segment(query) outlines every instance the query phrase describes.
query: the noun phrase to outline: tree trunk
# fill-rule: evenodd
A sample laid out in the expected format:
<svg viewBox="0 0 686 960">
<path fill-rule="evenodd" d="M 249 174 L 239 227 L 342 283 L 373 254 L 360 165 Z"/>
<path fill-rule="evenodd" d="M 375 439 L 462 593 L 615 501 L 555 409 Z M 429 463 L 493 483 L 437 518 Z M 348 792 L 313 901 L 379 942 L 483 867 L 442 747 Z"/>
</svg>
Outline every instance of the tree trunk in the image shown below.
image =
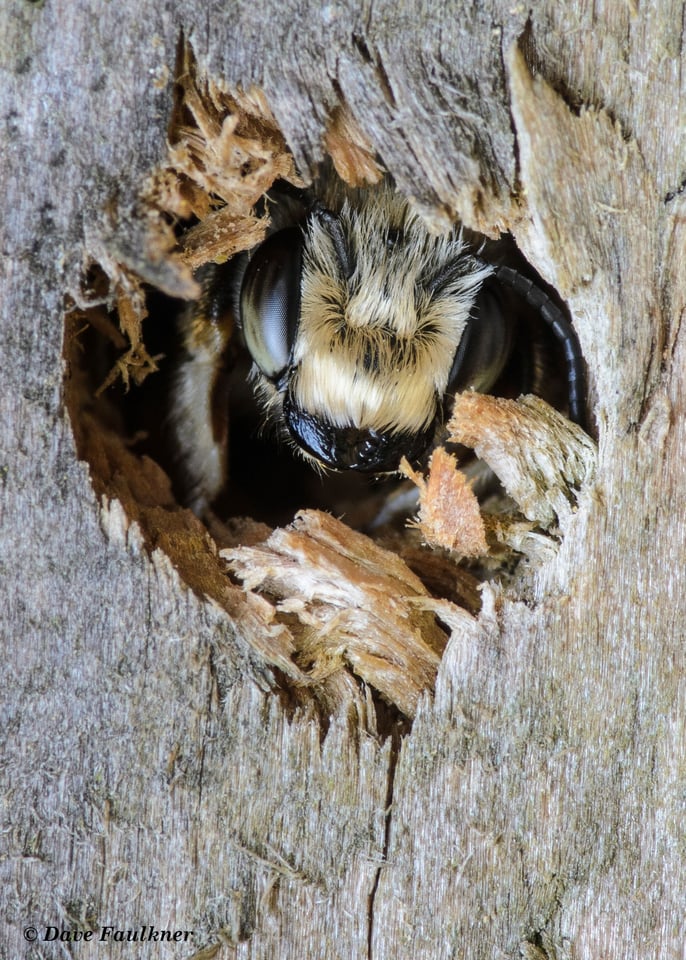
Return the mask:
<svg viewBox="0 0 686 960">
<path fill-rule="evenodd" d="M 541 2 L 533 12 L 508 2 L 346 5 L 184 2 L 159 4 L 11 0 L 0 13 L 2 196 L 0 491 L 4 643 L 0 958 L 75 956 L 469 958 L 682 957 L 686 941 L 684 575 L 686 303 L 684 206 L 686 113 L 682 4 Z M 559 550 L 530 576 L 526 592 L 486 585 L 477 617 L 443 606 L 451 632 L 432 690 L 408 694 L 413 720 L 384 734 L 344 706 L 347 678 L 329 715 L 294 693 L 308 682 L 291 658 L 285 632 L 234 584 L 218 586 L 203 564 L 209 538 L 198 520 L 194 555 L 182 565 L 174 527 L 153 528 L 164 501 L 158 473 L 136 460 L 140 487 L 110 458 L 109 487 L 97 486 L 98 462 L 83 463 L 65 403 L 63 348 L 65 303 L 81 298 L 84 262 L 123 262 L 121 230 L 113 233 L 110 210 L 132 207 L 154 165 L 164 163 L 177 47 L 181 33 L 192 42 L 200 70 L 229 87 L 259 85 L 305 178 L 322 157 L 324 135 L 337 106 L 344 105 L 398 186 L 439 227 L 457 219 L 491 236 L 508 229 L 527 258 L 568 304 L 587 363 L 599 450 L 596 478 L 584 486 Z M 155 945 L 123 943 L 129 930 Z"/>
</svg>

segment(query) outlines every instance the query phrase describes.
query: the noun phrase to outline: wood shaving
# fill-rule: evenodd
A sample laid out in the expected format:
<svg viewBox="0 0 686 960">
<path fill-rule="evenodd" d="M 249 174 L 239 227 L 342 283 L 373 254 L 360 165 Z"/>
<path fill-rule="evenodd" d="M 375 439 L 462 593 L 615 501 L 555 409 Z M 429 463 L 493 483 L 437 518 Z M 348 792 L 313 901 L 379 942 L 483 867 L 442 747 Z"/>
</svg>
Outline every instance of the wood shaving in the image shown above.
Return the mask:
<svg viewBox="0 0 686 960">
<path fill-rule="evenodd" d="M 597 450 L 594 441 L 577 425 L 537 396 L 525 396 L 516 401 L 468 392 L 457 396 L 448 429 L 451 441 L 472 448 L 480 459 L 488 464 L 526 517 L 546 531 L 558 525 L 563 528 L 575 511 L 580 488 L 591 481 L 595 473 Z"/>
<path fill-rule="evenodd" d="M 303 510 L 289 527 L 275 530 L 263 545 L 220 551 L 233 574 L 242 581 L 246 591 L 258 591 L 273 607 L 275 619 L 289 624 L 297 649 L 295 660 L 313 682 L 327 679 L 349 670 L 409 717 L 414 716 L 422 692 L 432 689 L 439 661 L 447 639 L 435 618 L 432 599 L 418 578 L 399 557 L 325 513 Z"/>
<path fill-rule="evenodd" d="M 354 187 L 361 187 L 373 185 L 379 182 L 384 174 L 383 168 L 377 163 L 371 142 L 364 134 L 347 106 L 337 106 L 332 113 L 329 126 L 325 135 L 325 146 L 331 157 L 336 171 L 343 181 Z"/>
<path fill-rule="evenodd" d="M 110 290 L 116 291 L 114 305 L 118 311 L 120 327 L 130 344 L 105 380 L 104 389 L 120 376 L 126 385 L 132 377 L 137 384 L 157 367 L 142 344 L 142 324 L 147 314 L 144 297 L 140 293 L 143 281 L 177 299 L 196 299 L 201 293 L 192 273 L 207 262 L 222 262 L 262 241 L 268 226 L 268 217 L 255 214 L 254 206 L 278 178 L 303 187 L 291 154 L 263 95 L 257 90 L 227 92 L 200 74 L 191 48 L 187 43 L 182 50 L 169 138 L 167 161 L 147 178 L 140 195 L 129 202 L 111 203 L 94 255 L 109 280 Z M 173 225 L 192 218 L 199 220 L 178 238 Z"/>
<path fill-rule="evenodd" d="M 488 552 L 484 526 L 477 499 L 466 476 L 457 468 L 457 458 L 440 447 L 433 452 L 429 465 L 429 471 L 426 478 L 415 472 L 404 457 L 400 466 L 401 472 L 416 484 L 419 490 L 419 514 L 415 522 L 426 542 L 433 546 L 444 547 L 464 557 L 480 557 Z"/>
</svg>

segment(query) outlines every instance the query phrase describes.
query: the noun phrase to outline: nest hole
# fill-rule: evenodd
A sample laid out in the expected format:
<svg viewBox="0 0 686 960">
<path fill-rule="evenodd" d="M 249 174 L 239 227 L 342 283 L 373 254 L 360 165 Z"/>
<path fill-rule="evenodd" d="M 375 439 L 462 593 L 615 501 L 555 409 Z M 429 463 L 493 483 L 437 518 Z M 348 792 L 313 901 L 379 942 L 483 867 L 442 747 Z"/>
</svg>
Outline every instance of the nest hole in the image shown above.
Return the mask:
<svg viewBox="0 0 686 960">
<path fill-rule="evenodd" d="M 231 92 L 199 74 L 190 46 L 180 45 L 168 164 L 153 172 L 140 196 L 113 213 L 105 258 L 94 253 L 80 290 L 68 302 L 65 321 L 66 401 L 80 457 L 89 463 L 95 492 L 122 503 L 128 522 L 137 522 L 149 547 L 164 550 L 189 588 L 212 599 L 242 626 L 243 639 L 262 660 L 283 700 L 294 708 L 315 709 L 325 726 L 331 714 L 345 706 L 367 730 L 385 734 L 406 730 L 423 693 L 431 688 L 448 635 L 442 604 L 453 604 L 470 622 L 480 609 L 479 583 L 495 571 L 506 576 L 513 552 L 467 565 L 448 550 L 427 548 L 422 532 L 405 525 L 413 507 L 392 511 L 395 523 L 378 523 L 389 503 L 411 498 L 410 480 L 380 480 L 351 472 L 318 474 L 267 427 L 249 381 L 249 358 L 231 337 L 217 386 L 228 410 L 228 484 L 203 512 L 190 510 L 170 413 L 184 349 L 178 320 L 198 289 L 193 277 L 205 262 L 221 262 L 259 243 L 267 226 L 258 201 L 277 180 L 303 185 L 284 139 L 260 91 Z M 373 184 L 381 175 L 371 148 L 346 111 L 340 108 L 332 114 L 326 142 L 336 168 L 348 180 Z M 384 600 L 399 604 L 398 622 L 384 622 Z M 296 562 L 307 589 L 301 596 L 289 569 Z"/>
</svg>

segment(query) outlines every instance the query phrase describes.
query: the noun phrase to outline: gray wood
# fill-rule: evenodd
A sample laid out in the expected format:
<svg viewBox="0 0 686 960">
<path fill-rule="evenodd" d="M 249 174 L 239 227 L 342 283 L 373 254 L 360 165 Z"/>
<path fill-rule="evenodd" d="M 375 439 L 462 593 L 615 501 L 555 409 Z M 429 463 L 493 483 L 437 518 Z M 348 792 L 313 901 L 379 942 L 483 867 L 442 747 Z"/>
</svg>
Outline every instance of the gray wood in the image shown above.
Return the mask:
<svg viewBox="0 0 686 960">
<path fill-rule="evenodd" d="M 1 294 L 0 493 L 3 667 L 0 958 L 64 957 L 69 945 L 23 939 L 25 927 L 144 926 L 195 931 L 186 944 L 75 944 L 71 956 L 349 957 L 681 957 L 686 939 L 684 588 L 685 308 L 683 5 L 665 0 L 655 4 L 510 3 L 320 4 L 76 2 L 9 0 L 0 11 Z M 163 159 L 176 45 L 181 29 L 192 39 L 200 65 L 230 84 L 261 84 L 304 174 L 319 160 L 325 120 L 342 97 L 399 185 L 440 223 L 457 215 L 491 233 L 509 227 L 525 253 L 570 305 L 589 367 L 599 439 L 598 480 L 586 490 L 557 557 L 521 583 L 517 596 L 488 586 L 479 620 L 457 619 L 431 699 L 427 694 L 402 745 L 379 741 L 341 711 L 324 734 L 312 711 L 291 712 L 272 689 L 272 668 L 245 639 L 242 622 L 186 586 L 161 548 L 151 553 L 117 501 L 101 503 L 77 454 L 63 402 L 63 297 L 77 293 L 84 255 L 106 256 L 107 206 L 115 195 L 125 208 L 151 167 Z"/>
</svg>

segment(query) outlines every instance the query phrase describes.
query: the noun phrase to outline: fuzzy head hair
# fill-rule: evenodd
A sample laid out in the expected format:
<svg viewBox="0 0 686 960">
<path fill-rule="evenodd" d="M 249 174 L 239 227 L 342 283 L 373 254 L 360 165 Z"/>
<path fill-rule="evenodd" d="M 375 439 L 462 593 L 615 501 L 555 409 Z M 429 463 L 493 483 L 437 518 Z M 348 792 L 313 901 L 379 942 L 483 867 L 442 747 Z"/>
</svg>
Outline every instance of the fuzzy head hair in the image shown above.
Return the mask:
<svg viewBox="0 0 686 960">
<path fill-rule="evenodd" d="M 305 231 L 300 284 L 300 309 L 287 374 L 275 384 L 263 379 L 260 391 L 271 413 L 282 414 L 284 401 L 311 422 L 325 423 L 328 427 L 391 436 L 416 436 L 430 429 L 447 386 L 455 355 L 477 295 L 492 268 L 470 256 L 459 232 L 444 236 L 432 236 L 404 200 L 389 188 L 369 192 L 362 205 L 345 198 L 337 213 L 310 214 Z"/>
</svg>

